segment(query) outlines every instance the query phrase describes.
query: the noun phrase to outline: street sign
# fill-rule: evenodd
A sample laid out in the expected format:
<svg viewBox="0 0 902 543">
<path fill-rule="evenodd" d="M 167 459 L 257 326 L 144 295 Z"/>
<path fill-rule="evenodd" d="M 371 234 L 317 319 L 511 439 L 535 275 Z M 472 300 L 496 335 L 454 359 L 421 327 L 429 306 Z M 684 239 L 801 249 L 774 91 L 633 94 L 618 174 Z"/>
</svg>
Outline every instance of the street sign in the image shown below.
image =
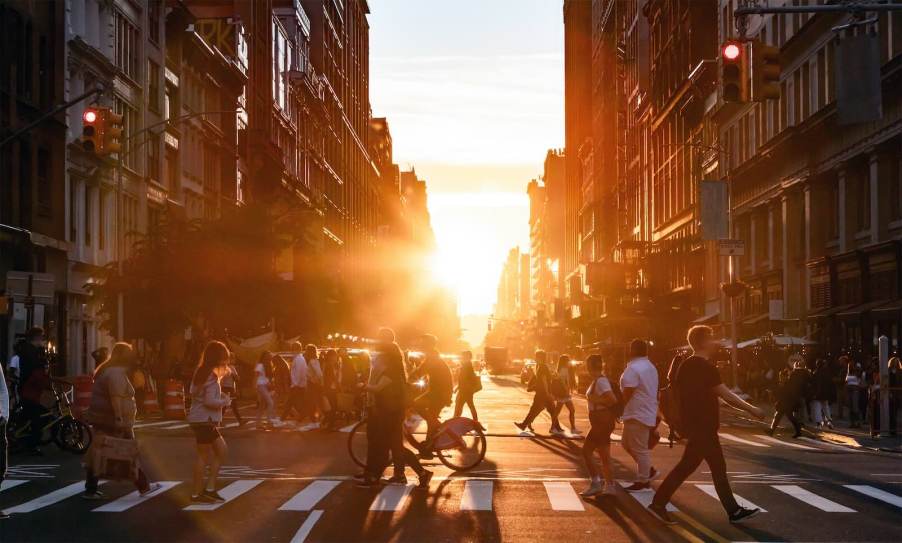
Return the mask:
<svg viewBox="0 0 902 543">
<path fill-rule="evenodd" d="M 728 239 L 722 239 L 717 241 L 720 256 L 744 256 L 745 252 L 745 244 L 744 240 Z"/>
<path fill-rule="evenodd" d="M 699 184 L 699 211 L 702 240 L 721 240 L 729 237 L 729 192 L 727 182 L 722 180 L 702 180 Z"/>
</svg>

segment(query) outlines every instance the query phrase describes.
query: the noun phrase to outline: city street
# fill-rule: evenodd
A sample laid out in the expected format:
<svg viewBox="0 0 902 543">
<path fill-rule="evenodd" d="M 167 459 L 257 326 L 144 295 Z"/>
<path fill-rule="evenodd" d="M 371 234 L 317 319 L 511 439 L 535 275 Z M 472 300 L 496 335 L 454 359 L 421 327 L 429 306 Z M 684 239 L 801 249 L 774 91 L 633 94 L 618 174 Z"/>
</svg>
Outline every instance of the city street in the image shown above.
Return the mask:
<svg viewBox="0 0 902 543">
<path fill-rule="evenodd" d="M 163 483 L 163 489 L 140 499 L 129 483 L 104 482 L 105 501 L 82 500 L 83 477 L 78 458 L 47 447 L 44 457 L 14 457 L 0 496 L 0 506 L 13 516 L 0 524 L 0 541 L 11 541 L 469 541 L 898 541 L 902 536 L 899 514 L 902 503 L 900 457 L 891 453 L 878 453 L 809 439 L 793 440 L 782 434 L 769 439 L 758 426 L 732 418 L 724 423 L 721 434 L 734 494 L 766 511 L 741 525 L 730 526 L 716 498 L 704 464 L 674 497 L 680 524 L 670 527 L 660 523 L 643 510 L 651 491 L 582 501 L 577 494 L 587 483 L 578 457 L 581 440 L 520 436 L 513 424 L 528 408 L 530 396 L 513 378 L 483 378 L 484 390 L 477 395 L 477 407 L 488 434 L 488 453 L 483 463 L 470 473 L 453 474 L 436 461 L 426 466 L 437 473 L 427 492 L 412 486 L 357 489 L 350 477 L 357 472 L 346 451 L 347 432 L 239 429 L 229 417 L 224 434 L 231 450 L 220 484 L 226 504 L 190 506 L 188 502 L 194 439 L 184 422 L 142 421 L 137 431 L 150 477 Z M 653 452 L 654 465 L 664 474 L 675 464 L 683 447 L 660 444 Z M 618 480 L 629 481 L 633 463 L 618 444 L 612 446 Z M 578 427 L 587 428 L 584 401 L 579 397 Z M 548 431 L 547 414 L 535 422 L 537 432 Z"/>
</svg>

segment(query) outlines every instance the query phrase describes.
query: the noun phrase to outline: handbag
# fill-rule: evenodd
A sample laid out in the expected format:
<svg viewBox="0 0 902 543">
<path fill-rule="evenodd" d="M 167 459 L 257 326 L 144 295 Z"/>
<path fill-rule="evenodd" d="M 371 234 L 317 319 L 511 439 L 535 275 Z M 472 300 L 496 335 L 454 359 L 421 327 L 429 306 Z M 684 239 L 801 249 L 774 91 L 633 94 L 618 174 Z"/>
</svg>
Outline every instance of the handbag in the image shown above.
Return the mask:
<svg viewBox="0 0 902 543">
<path fill-rule="evenodd" d="M 137 480 L 138 472 L 140 466 L 138 445 L 136 440 L 132 439 L 114 437 L 103 433 L 98 433 L 93 444 L 90 462 L 93 473 L 100 478 L 116 480 Z"/>
</svg>

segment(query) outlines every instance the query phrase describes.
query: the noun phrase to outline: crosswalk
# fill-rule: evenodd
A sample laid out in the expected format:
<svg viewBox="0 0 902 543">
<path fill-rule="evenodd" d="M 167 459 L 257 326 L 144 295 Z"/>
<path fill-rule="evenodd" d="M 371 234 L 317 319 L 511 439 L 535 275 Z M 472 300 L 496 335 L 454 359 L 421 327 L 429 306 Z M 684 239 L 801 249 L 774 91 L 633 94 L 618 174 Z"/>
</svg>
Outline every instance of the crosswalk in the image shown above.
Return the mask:
<svg viewBox="0 0 902 543">
<path fill-rule="evenodd" d="M 764 512 L 801 504 L 824 513 L 857 513 L 867 511 L 870 505 L 878 503 L 902 510 L 902 496 L 872 485 L 848 484 L 799 483 L 795 484 L 734 484 L 745 496 L 733 494 L 741 506 L 759 508 Z M 518 492 L 543 492 L 545 499 L 541 501 L 535 493 L 530 495 L 530 503 L 543 504 L 548 511 L 585 512 L 585 502 L 578 494 L 585 484 L 574 479 L 511 481 L 500 479 L 457 478 L 445 479 L 436 478 L 433 483 L 440 481 L 447 495 L 454 495 L 458 511 L 492 511 L 496 509 L 499 487 L 515 487 Z M 350 481 L 337 478 L 306 481 L 288 479 L 240 479 L 232 481 L 218 490 L 225 502 L 178 506 L 186 512 L 215 511 L 239 500 L 260 501 L 251 494 L 272 489 L 277 485 L 303 485 L 277 507 L 278 511 L 308 512 L 325 509 L 324 503 L 331 496 L 341 491 L 355 492 Z M 142 497 L 136 490 L 114 498 L 90 510 L 97 513 L 123 513 L 137 509 L 151 502 L 164 500 L 168 503 L 179 503 L 179 498 L 161 498 L 174 495 L 173 490 L 181 485 L 184 493 L 189 491 L 190 481 L 160 481 L 158 489 Z M 84 480 L 56 488 L 6 508 L 8 514 L 28 514 L 50 509 L 84 492 Z M 404 510 L 416 485 L 383 486 L 372 498 L 368 506 L 370 511 L 387 512 Z M 679 496 L 685 504 L 697 505 L 701 496 L 717 500 L 714 484 L 688 483 Z M 0 500 L 9 503 L 5 496 L 46 482 L 28 480 L 5 480 L 0 488 Z M 644 506 L 650 503 L 655 491 L 650 489 L 621 495 L 631 497 Z M 678 511 L 677 506 L 669 505 L 672 511 Z M 865 505 L 852 505 L 863 500 Z M 109 490 L 107 481 L 100 481 Z M 448 491 L 456 486 L 457 491 Z"/>
</svg>

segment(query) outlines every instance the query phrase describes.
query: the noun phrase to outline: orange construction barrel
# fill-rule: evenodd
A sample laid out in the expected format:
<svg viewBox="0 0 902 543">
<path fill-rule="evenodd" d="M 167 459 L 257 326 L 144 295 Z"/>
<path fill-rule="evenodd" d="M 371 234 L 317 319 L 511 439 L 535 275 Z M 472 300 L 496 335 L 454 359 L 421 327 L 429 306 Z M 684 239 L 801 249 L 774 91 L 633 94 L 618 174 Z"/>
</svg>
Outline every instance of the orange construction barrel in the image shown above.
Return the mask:
<svg viewBox="0 0 902 543">
<path fill-rule="evenodd" d="M 163 410 L 164 418 L 175 420 L 182 420 L 186 418 L 184 390 L 181 382 L 171 379 L 166 382 L 164 390 L 164 401 Z"/>
<path fill-rule="evenodd" d="M 158 403 L 156 387 L 145 387 L 143 406 L 143 412 L 144 416 L 157 414 L 160 410 L 159 403 Z"/>
<path fill-rule="evenodd" d="M 74 400 L 73 413 L 78 418 L 83 418 L 90 406 L 92 393 L 93 379 L 91 375 L 77 375 L 74 381 Z"/>
</svg>

